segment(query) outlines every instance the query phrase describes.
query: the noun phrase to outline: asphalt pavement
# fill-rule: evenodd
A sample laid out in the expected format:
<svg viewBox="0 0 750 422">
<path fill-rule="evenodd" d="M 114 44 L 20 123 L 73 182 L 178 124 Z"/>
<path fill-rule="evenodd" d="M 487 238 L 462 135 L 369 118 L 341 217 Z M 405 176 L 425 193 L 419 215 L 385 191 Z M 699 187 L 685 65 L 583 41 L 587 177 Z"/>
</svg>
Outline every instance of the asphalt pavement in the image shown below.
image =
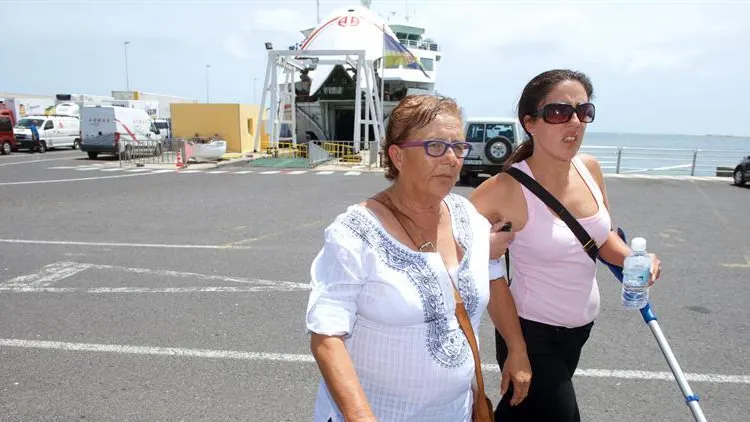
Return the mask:
<svg viewBox="0 0 750 422">
<path fill-rule="evenodd" d="M 359 171 L 321 172 L 238 168 L 190 173 L 116 170 L 117 162 L 86 159 L 81 151 L 51 151 L 45 154 L 16 154 L 0 157 L 0 371 L 0 421 L 235 421 L 310 421 L 319 374 L 311 357 L 304 325 L 310 263 L 322 244 L 322 231 L 340 212 L 388 185 L 382 174 Z M 710 421 L 746 421 L 750 412 L 749 326 L 750 234 L 750 190 L 715 181 L 607 177 L 613 220 L 631 236 L 643 236 L 663 261 L 663 277 L 650 292 L 660 324 Z M 575 381 L 583 421 L 693 420 L 654 338 L 637 313 L 624 310 L 619 303 L 619 285 L 603 266 L 599 270 L 602 309 L 583 354 Z M 486 314 L 480 332 L 489 396 L 497 403 L 499 395 L 492 324 Z M 472 187 L 457 187 L 454 192 L 467 196 Z"/>
</svg>

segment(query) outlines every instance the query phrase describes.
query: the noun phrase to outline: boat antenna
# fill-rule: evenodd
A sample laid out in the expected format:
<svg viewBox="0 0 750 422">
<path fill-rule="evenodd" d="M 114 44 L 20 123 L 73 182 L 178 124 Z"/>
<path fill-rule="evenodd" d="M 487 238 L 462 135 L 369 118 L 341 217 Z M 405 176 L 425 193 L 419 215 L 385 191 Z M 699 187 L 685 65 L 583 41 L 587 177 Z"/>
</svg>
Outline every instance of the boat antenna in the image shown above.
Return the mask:
<svg viewBox="0 0 750 422">
<path fill-rule="evenodd" d="M 319 0 L 316 0 L 317 19 L 317 21 L 318 25 L 320 22 L 320 4 Z"/>
</svg>

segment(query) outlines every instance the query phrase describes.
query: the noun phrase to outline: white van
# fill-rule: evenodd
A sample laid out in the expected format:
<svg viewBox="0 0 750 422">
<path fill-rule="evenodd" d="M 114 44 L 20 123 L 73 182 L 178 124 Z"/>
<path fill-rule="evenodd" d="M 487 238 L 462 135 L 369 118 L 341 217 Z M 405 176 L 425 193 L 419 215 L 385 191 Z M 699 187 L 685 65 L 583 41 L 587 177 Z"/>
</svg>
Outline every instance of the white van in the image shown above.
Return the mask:
<svg viewBox="0 0 750 422">
<path fill-rule="evenodd" d="M 80 140 L 80 121 L 78 117 L 63 115 L 39 115 L 35 116 L 27 116 L 19 120 L 14 128 L 14 134 L 21 149 L 28 149 L 32 146 L 31 125 L 32 122 L 36 123 L 42 151 L 52 148 L 69 147 L 75 149 L 79 148 Z"/>
<path fill-rule="evenodd" d="M 135 155 L 161 155 L 162 149 L 162 138 L 159 131 L 146 111 L 141 109 L 112 106 L 84 106 L 81 111 L 82 128 L 81 133 L 81 150 L 87 153 L 90 159 L 96 159 L 100 153 L 115 154 L 120 154 L 123 159 L 129 159 Z"/>
</svg>

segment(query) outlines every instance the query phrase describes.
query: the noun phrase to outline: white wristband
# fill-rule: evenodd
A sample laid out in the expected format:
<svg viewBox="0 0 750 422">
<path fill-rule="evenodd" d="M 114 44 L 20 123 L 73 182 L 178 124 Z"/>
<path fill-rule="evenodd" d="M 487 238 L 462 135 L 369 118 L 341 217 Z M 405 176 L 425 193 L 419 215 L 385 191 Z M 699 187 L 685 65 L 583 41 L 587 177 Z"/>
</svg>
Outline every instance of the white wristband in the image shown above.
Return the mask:
<svg viewBox="0 0 750 422">
<path fill-rule="evenodd" d="M 503 257 L 497 259 L 489 259 L 489 279 L 494 280 L 505 277 L 506 275 L 505 263 L 504 262 Z"/>
</svg>

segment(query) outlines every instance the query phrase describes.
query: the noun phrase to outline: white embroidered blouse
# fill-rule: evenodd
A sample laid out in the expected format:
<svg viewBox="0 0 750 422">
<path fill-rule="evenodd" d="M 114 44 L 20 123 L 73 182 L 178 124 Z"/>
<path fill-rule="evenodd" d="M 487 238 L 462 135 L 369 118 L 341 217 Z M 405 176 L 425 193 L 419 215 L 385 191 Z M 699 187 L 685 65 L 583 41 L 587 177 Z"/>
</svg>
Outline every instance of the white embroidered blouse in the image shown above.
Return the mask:
<svg viewBox="0 0 750 422">
<path fill-rule="evenodd" d="M 351 205 L 325 231 L 325 244 L 311 265 L 311 290 L 306 317 L 307 331 L 327 335 L 342 335 L 371 408 L 380 422 L 405 421 L 453 422 L 470 421 L 473 401 L 471 387 L 474 376 L 474 362 L 470 347 L 455 317 L 455 302 L 449 273 L 438 253 L 415 252 L 391 236 L 373 213 L 360 205 Z M 454 236 L 465 253 L 453 275 L 476 334 L 479 330 L 480 320 L 489 300 L 489 273 L 488 269 L 490 224 L 465 197 L 451 194 L 444 199 L 451 215 Z M 321 377 L 315 407 L 314 422 L 322 422 L 344 420 Z"/>
</svg>

